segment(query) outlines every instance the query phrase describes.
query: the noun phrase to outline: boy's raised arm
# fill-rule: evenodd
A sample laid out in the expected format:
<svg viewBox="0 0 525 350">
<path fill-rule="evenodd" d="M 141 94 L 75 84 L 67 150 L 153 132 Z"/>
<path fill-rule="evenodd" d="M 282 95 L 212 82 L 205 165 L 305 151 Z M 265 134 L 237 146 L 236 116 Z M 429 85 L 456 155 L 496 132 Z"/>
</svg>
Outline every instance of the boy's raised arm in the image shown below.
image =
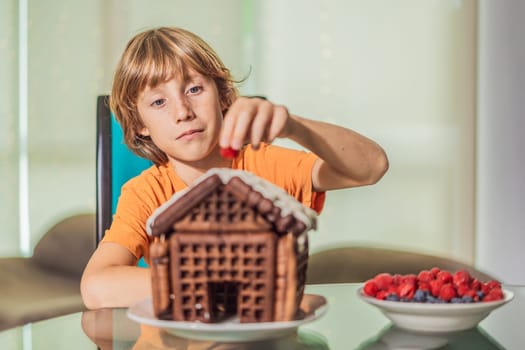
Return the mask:
<svg viewBox="0 0 525 350">
<path fill-rule="evenodd" d="M 322 191 L 368 185 L 377 183 L 388 169 L 388 159 L 384 151 L 378 144 L 366 137 L 352 130 L 336 125 L 291 115 L 289 119 L 289 129 L 287 137 L 313 152 L 320 158 L 316 163 L 312 171 L 312 179 L 314 190 Z"/>
<path fill-rule="evenodd" d="M 271 142 L 276 138 L 289 138 L 316 154 L 320 159 L 315 165 L 312 172 L 312 178 L 314 190 L 323 191 L 374 184 L 384 175 L 388 168 L 388 160 L 384 151 L 378 144 L 364 136 L 352 130 L 336 125 L 304 118 L 290 114 L 286 108 L 262 99 L 240 97 L 232 105 L 225 116 L 220 138 L 220 147 L 227 148 L 240 149 L 245 142 L 250 142 L 255 149 L 261 141 Z"/>
</svg>

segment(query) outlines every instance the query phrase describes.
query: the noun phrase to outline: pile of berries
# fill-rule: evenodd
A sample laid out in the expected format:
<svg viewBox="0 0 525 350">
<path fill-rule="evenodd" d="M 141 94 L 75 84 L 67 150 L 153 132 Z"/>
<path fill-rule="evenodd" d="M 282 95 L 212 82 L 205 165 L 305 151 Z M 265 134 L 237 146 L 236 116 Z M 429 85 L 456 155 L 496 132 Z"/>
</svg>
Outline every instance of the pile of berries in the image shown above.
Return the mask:
<svg viewBox="0 0 525 350">
<path fill-rule="evenodd" d="M 459 270 L 453 274 L 448 271 L 435 267 L 429 270 L 422 270 L 418 275 L 410 274 L 406 275 L 383 273 L 378 274 L 373 278 L 365 282 L 363 290 L 366 295 L 382 300 L 412 302 L 433 303 L 461 303 L 484 302 L 494 301 L 503 299 L 503 293 L 500 282 L 493 280 L 484 282 L 472 277 L 466 270 Z"/>
</svg>

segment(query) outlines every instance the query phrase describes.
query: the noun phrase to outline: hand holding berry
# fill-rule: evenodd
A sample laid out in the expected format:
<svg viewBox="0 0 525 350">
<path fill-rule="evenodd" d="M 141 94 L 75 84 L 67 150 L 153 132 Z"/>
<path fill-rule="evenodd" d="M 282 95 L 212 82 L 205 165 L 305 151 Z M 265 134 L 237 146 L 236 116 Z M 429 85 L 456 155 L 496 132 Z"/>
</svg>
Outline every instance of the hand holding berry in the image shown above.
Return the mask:
<svg viewBox="0 0 525 350">
<path fill-rule="evenodd" d="M 276 105 L 266 100 L 259 98 L 255 98 L 239 97 L 231 106 L 225 116 L 219 142 L 221 148 L 225 149 L 230 148 L 234 150 L 239 150 L 246 142 L 251 143 L 252 147 L 257 148 L 261 142 L 266 142 L 270 143 L 278 137 L 286 137 L 289 133 L 292 121 L 287 109 L 283 106 Z"/>
</svg>

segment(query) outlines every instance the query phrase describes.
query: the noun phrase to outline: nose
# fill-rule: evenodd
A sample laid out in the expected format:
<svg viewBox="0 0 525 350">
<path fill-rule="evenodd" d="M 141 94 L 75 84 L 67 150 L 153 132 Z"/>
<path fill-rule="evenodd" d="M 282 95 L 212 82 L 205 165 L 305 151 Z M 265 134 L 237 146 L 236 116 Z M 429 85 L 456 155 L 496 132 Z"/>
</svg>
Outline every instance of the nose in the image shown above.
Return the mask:
<svg viewBox="0 0 525 350">
<path fill-rule="evenodd" d="M 175 105 L 173 113 L 174 113 L 175 120 L 177 123 L 182 121 L 189 120 L 193 119 L 194 115 L 191 107 L 186 98 L 182 98 L 176 102 Z"/>
</svg>

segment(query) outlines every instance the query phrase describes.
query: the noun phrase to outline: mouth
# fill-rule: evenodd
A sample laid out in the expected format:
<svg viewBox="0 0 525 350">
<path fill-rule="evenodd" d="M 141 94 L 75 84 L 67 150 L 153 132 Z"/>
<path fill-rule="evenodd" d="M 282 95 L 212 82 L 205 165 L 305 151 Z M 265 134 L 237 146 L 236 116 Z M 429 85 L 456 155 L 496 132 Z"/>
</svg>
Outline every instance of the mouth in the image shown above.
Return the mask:
<svg viewBox="0 0 525 350">
<path fill-rule="evenodd" d="M 188 130 L 182 133 L 176 138 L 177 140 L 185 138 L 192 138 L 193 135 L 200 133 L 204 131 L 204 129 L 190 129 L 192 130 Z"/>
</svg>

